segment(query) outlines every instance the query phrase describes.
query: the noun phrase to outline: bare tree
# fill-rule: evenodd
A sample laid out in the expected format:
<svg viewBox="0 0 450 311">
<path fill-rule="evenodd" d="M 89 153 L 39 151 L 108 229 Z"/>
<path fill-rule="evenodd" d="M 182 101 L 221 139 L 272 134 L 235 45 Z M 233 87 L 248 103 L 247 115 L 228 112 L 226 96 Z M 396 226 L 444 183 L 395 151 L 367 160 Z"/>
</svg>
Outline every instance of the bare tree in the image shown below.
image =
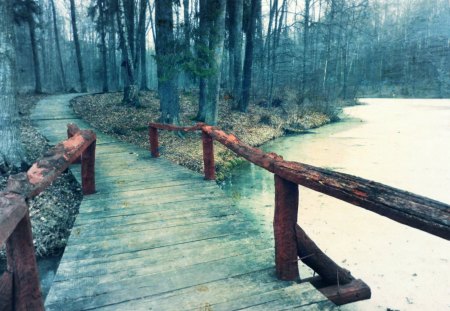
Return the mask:
<svg viewBox="0 0 450 311">
<path fill-rule="evenodd" d="M 58 63 L 61 75 L 61 81 L 63 89 L 65 92 L 67 89 L 67 81 L 63 63 L 60 41 L 59 36 L 59 32 L 57 18 L 54 0 L 50 0 L 51 4 L 52 13 L 53 21 L 53 27 L 55 39 L 55 42 L 57 51 Z"/>
<path fill-rule="evenodd" d="M 0 35 L 0 172 L 20 168 L 25 161 L 25 156 L 20 139 L 19 129 L 20 121 L 15 98 L 16 84 L 16 79 L 15 74 L 16 70 L 15 57 L 16 59 L 14 38 L 12 1 L 1 1 L 0 4 Z"/>
<path fill-rule="evenodd" d="M 179 124 L 179 106 L 178 83 L 178 69 L 176 64 L 178 57 L 175 48 L 173 13 L 173 5 L 172 0 L 155 0 L 156 50 L 157 69 L 158 81 L 158 89 L 160 100 L 160 104 L 161 116 L 160 121 L 166 123 Z"/>
<path fill-rule="evenodd" d="M 246 31 L 246 40 L 245 53 L 244 68 L 242 86 L 242 97 L 239 103 L 239 110 L 243 112 L 247 112 L 250 96 L 250 92 L 252 81 L 253 50 L 254 46 L 254 40 L 256 27 L 256 23 L 258 4 L 258 0 L 252 0 L 250 12 L 249 19 Z"/>
<path fill-rule="evenodd" d="M 232 88 L 233 106 L 236 110 L 238 106 L 239 100 L 241 94 L 242 78 L 242 44 L 243 40 L 242 36 L 243 12 L 244 0 L 228 0 L 229 22 L 229 76 L 230 84 Z"/>
<path fill-rule="evenodd" d="M 75 46 L 78 69 L 80 82 L 81 92 L 87 92 L 87 86 L 86 81 L 83 64 L 80 44 L 78 30 L 77 26 L 76 9 L 74 0 L 70 0 L 71 23 L 72 27 L 73 37 Z"/>
</svg>

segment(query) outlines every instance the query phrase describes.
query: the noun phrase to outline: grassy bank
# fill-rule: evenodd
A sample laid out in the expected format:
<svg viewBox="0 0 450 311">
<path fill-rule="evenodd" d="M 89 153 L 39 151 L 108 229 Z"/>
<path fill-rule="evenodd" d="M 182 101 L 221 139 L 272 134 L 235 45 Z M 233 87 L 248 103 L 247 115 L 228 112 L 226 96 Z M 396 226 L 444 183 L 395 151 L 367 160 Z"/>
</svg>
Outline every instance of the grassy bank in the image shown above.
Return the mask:
<svg viewBox="0 0 450 311">
<path fill-rule="evenodd" d="M 273 106 L 269 107 L 264 103 L 250 105 L 248 113 L 243 113 L 229 109 L 232 104 L 223 98 L 219 106 L 219 121 L 217 126 L 228 133 L 233 133 L 244 142 L 252 146 L 260 146 L 266 142 L 289 133 L 295 132 L 297 133 L 317 127 L 336 119 L 336 107 L 310 104 L 304 105 L 291 104 L 287 102 L 280 102 Z M 150 121 L 157 121 L 159 116 L 159 100 L 156 93 L 151 91 L 140 93 L 141 105 L 140 109 L 121 104 L 122 93 L 97 94 L 76 98 L 72 102 L 75 112 L 89 122 L 92 126 L 121 140 L 149 149 L 147 125 Z M 202 150 L 200 133 L 189 133 L 181 137 L 175 132 L 161 131 L 160 137 L 161 155 L 166 158 L 176 163 L 198 172 L 202 172 Z M 218 180 L 223 180 L 231 169 L 242 160 L 219 144 L 215 142 L 215 151 L 216 167 Z M 191 94 L 186 93 L 181 96 L 180 124 L 186 126 L 193 125 L 197 110 L 197 97 Z"/>
</svg>

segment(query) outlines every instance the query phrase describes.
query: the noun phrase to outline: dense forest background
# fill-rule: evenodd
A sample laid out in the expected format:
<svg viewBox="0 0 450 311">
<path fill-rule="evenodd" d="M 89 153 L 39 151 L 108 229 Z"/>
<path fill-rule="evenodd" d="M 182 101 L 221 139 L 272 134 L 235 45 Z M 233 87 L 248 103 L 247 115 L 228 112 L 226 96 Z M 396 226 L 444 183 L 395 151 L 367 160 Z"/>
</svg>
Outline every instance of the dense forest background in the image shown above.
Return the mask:
<svg viewBox="0 0 450 311">
<path fill-rule="evenodd" d="M 216 96 L 231 98 L 235 108 L 245 112 L 249 99 L 270 106 L 286 100 L 300 105 L 351 99 L 359 96 L 408 97 L 449 97 L 450 90 L 450 2 L 446 0 L 370 0 L 177 0 L 173 1 L 133 0 L 17 0 L 15 5 L 18 80 L 20 92 L 100 92 L 125 90 L 133 104 L 133 94 L 140 90 L 159 90 L 170 107 L 177 101 L 172 92 L 198 92 L 206 105 Z M 199 111 L 199 119 L 214 120 L 214 116 L 201 116 Z M 167 122 L 177 122 L 169 118 Z"/>
</svg>

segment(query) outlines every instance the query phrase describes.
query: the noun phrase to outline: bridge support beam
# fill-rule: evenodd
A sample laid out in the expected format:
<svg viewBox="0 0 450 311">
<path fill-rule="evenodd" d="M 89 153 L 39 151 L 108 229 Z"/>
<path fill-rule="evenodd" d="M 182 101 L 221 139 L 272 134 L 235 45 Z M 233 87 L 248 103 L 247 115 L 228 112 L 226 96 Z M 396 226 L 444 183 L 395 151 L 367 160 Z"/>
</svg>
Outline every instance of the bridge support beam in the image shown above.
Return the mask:
<svg viewBox="0 0 450 311">
<path fill-rule="evenodd" d="M 295 227 L 297 223 L 297 219 L 299 198 L 299 194 L 298 185 L 286 180 L 275 174 L 275 211 L 273 224 L 275 240 L 275 253 L 276 273 L 278 278 L 282 280 L 295 280 L 299 279 L 297 241 Z"/>
</svg>

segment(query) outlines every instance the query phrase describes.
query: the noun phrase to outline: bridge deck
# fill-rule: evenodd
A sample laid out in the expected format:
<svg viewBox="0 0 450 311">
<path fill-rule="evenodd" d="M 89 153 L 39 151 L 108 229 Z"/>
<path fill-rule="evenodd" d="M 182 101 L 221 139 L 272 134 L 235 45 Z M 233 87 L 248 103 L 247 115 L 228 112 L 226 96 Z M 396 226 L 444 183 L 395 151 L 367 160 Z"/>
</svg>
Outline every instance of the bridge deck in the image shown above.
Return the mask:
<svg viewBox="0 0 450 311">
<path fill-rule="evenodd" d="M 300 308 L 304 310 L 329 310 L 337 308 L 308 283 L 282 282 L 275 278 L 273 239 L 246 213 L 242 213 L 222 192 L 214 182 L 203 181 L 202 176 L 165 160 L 151 158 L 148 151 L 116 140 L 98 132 L 96 170 L 97 193 L 84 198 L 52 287 L 46 301 L 46 310 L 243 310 L 280 310 Z M 67 122 L 75 122 L 82 128 L 89 128 L 87 124 L 77 118 L 68 107 L 69 94 L 42 99 L 32 117 L 34 123 L 52 144 L 64 139 Z M 76 177 L 80 176 L 80 165 L 73 165 L 71 169 Z"/>
</svg>

